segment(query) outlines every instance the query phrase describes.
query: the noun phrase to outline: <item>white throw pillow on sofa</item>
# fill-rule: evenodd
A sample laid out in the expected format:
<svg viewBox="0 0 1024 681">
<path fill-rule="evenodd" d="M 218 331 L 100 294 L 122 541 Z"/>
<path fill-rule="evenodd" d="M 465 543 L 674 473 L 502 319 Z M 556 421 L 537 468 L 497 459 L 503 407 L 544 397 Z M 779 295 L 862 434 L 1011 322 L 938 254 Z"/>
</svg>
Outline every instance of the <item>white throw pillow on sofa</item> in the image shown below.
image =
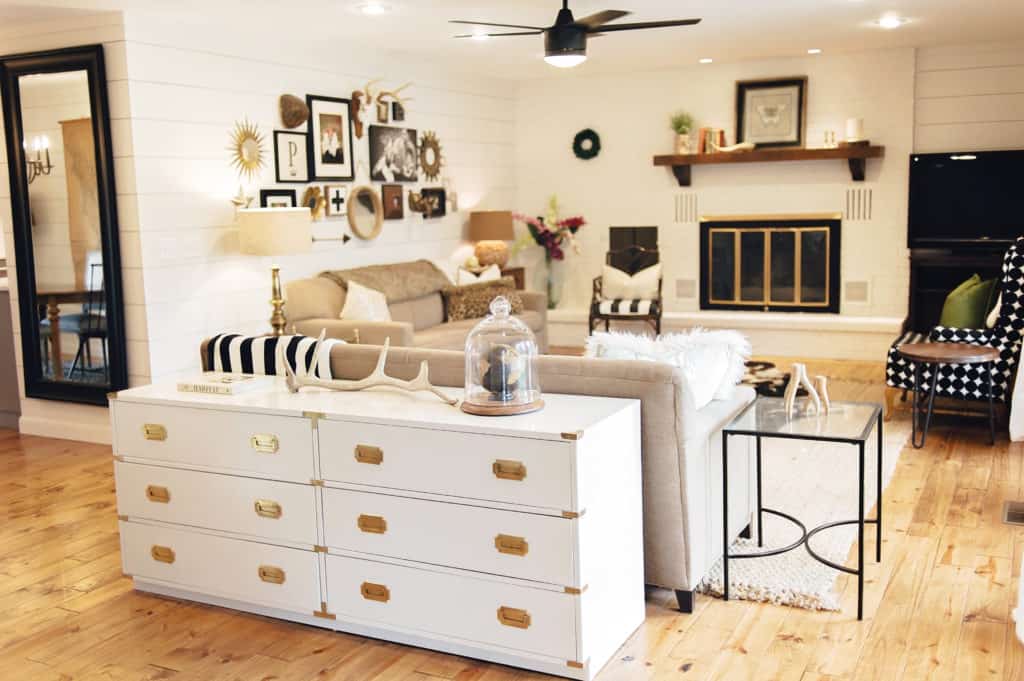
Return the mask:
<svg viewBox="0 0 1024 681">
<path fill-rule="evenodd" d="M 477 274 L 463 268 L 457 269 L 455 285 L 459 286 L 498 280 L 502 277 L 500 269 L 497 264 L 492 264 Z"/>
<path fill-rule="evenodd" d="M 349 281 L 344 305 L 339 318 L 349 321 L 388 321 L 392 320 L 385 295 L 381 292 L 361 285 L 353 281 Z"/>
<path fill-rule="evenodd" d="M 658 291 L 658 283 L 661 276 L 661 265 L 657 264 L 630 275 L 623 271 L 605 264 L 602 270 L 602 295 L 604 299 L 633 299 L 650 300 L 656 298 Z"/>
</svg>

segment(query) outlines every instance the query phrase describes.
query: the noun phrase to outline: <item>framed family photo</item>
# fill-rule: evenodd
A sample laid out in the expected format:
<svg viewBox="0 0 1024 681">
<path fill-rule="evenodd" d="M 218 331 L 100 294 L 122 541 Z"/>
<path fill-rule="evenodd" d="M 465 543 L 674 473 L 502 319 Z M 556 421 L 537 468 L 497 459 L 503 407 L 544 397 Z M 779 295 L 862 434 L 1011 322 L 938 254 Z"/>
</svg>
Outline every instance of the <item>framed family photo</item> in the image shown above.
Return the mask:
<svg viewBox="0 0 1024 681">
<path fill-rule="evenodd" d="M 306 95 L 306 102 L 310 112 L 307 149 L 310 180 L 354 180 L 353 137 L 350 110 L 350 100 L 311 95 Z"/>
<path fill-rule="evenodd" d="M 369 131 L 370 167 L 372 180 L 378 182 L 416 182 L 419 176 L 419 150 L 416 130 L 394 127 L 371 125 Z"/>
<path fill-rule="evenodd" d="M 753 142 L 759 147 L 803 146 L 805 137 L 807 96 L 807 76 L 737 82 L 736 117 L 736 142 Z"/>
<path fill-rule="evenodd" d="M 308 179 L 308 164 L 307 145 L 308 139 L 306 133 L 299 133 L 288 131 L 274 131 L 275 169 L 275 179 L 277 183 L 306 183 Z"/>
<path fill-rule="evenodd" d="M 265 208 L 292 208 L 297 207 L 297 195 L 295 189 L 261 189 L 259 193 L 259 199 L 260 207 Z"/>
</svg>

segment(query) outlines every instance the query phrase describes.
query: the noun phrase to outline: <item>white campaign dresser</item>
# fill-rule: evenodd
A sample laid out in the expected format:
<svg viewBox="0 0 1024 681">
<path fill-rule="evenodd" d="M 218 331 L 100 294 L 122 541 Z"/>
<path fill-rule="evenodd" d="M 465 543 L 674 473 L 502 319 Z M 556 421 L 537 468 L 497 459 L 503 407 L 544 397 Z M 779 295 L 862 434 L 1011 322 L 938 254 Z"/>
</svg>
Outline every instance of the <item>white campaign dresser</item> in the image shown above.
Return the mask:
<svg viewBox="0 0 1024 681">
<path fill-rule="evenodd" d="M 644 620 L 640 429 L 640 402 L 632 400 L 546 394 L 546 408 L 534 414 L 493 418 L 470 416 L 431 397 L 379 390 L 345 393 L 312 390 L 288 394 L 282 379 L 274 389 L 234 396 L 181 393 L 172 384 L 129 389 L 111 397 L 115 466 L 123 567 L 138 589 L 580 679 L 591 679 Z"/>
</svg>

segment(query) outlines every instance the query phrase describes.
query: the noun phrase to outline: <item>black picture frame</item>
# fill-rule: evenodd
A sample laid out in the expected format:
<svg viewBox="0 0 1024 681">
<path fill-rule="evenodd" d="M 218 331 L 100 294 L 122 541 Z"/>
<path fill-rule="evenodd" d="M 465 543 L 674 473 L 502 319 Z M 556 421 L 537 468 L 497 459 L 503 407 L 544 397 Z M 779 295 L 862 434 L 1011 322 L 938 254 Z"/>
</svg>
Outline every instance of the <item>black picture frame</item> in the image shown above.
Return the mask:
<svg viewBox="0 0 1024 681">
<path fill-rule="evenodd" d="M 381 192 L 383 208 L 383 220 L 395 220 L 404 218 L 404 187 L 400 184 L 384 184 L 381 188 Z"/>
<path fill-rule="evenodd" d="M 391 126 L 369 125 L 368 141 L 370 160 L 370 176 L 372 181 L 392 183 L 401 182 L 411 183 L 419 181 L 419 157 L 418 130 Z M 385 156 L 396 136 L 403 138 L 402 158 L 405 162 L 400 166 L 387 162 Z"/>
<path fill-rule="evenodd" d="M 306 103 L 310 113 L 307 122 L 307 152 L 309 181 L 350 181 L 354 179 L 355 171 L 355 150 L 350 99 L 338 98 L 306 94 Z M 339 164 L 338 172 L 323 172 L 335 164 L 322 161 L 317 155 L 321 128 L 319 109 L 320 104 L 334 105 L 332 114 L 342 117 L 342 146 L 344 162 Z"/>
<path fill-rule="evenodd" d="M 795 89 L 796 111 L 795 140 L 781 138 L 774 140 L 753 140 L 758 148 L 803 147 L 806 139 L 807 110 L 807 92 L 808 78 L 804 76 L 792 76 L 778 78 L 737 81 L 736 100 L 736 143 L 748 141 L 749 135 L 747 128 L 749 122 L 746 102 L 748 93 L 769 89 L 790 88 Z"/>
<path fill-rule="evenodd" d="M 447 207 L 446 190 L 443 188 L 423 188 L 420 193 L 422 199 L 429 209 L 423 213 L 424 219 L 445 217 L 447 213 Z M 430 208 L 430 206 L 435 206 L 436 203 L 436 207 Z"/>
<path fill-rule="evenodd" d="M 13 223 L 14 253 L 18 285 L 25 395 L 29 397 L 107 406 L 109 393 L 124 389 L 129 384 L 114 165 L 103 45 L 93 45 L 0 57 L 0 96 L 3 100 L 3 111 Z M 37 290 L 25 150 L 19 142 L 23 136 L 19 77 L 27 75 L 86 70 L 96 162 L 97 197 L 103 279 L 102 301 L 106 320 L 107 384 L 96 384 L 44 378 L 42 357 L 43 349 L 40 328 L 40 306 L 46 307 Z M 54 369 L 64 372 L 62 366 Z"/>
<path fill-rule="evenodd" d="M 270 205 L 270 199 L 276 197 L 285 198 L 290 201 L 289 207 L 297 207 L 297 193 L 295 189 L 284 189 L 273 188 L 269 189 L 261 189 L 259 192 L 259 203 L 261 208 L 280 207 Z"/>
<path fill-rule="evenodd" d="M 391 118 L 392 122 L 405 122 L 405 109 L 401 102 L 397 101 L 393 101 L 391 107 L 392 113 Z"/>
<path fill-rule="evenodd" d="M 309 161 L 308 156 L 309 136 L 304 132 L 274 130 L 273 138 L 275 171 L 275 182 L 281 184 L 307 184 L 309 180 Z M 295 150 L 294 154 L 289 154 L 289 158 L 293 160 L 300 160 L 304 171 L 300 177 L 295 176 L 288 172 L 282 172 L 282 161 L 281 146 L 284 140 L 301 146 L 301 149 Z"/>
</svg>

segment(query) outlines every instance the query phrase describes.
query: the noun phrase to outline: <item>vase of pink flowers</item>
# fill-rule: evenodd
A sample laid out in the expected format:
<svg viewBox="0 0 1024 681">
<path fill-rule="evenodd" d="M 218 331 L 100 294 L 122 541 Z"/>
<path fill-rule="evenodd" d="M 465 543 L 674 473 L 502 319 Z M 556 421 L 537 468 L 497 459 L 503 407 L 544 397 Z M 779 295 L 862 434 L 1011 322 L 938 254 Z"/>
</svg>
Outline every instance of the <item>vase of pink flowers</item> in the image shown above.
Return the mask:
<svg viewBox="0 0 1024 681">
<path fill-rule="evenodd" d="M 548 309 L 556 308 L 561 299 L 564 277 L 567 248 L 578 254 L 579 248 L 575 238 L 577 231 L 587 223 L 581 215 L 567 218 L 560 218 L 557 197 L 553 195 L 549 201 L 547 214 L 542 217 L 533 217 L 518 213 L 514 213 L 514 218 L 524 223 L 527 227 L 533 242 L 544 249 L 548 275 L 547 281 Z"/>
</svg>

